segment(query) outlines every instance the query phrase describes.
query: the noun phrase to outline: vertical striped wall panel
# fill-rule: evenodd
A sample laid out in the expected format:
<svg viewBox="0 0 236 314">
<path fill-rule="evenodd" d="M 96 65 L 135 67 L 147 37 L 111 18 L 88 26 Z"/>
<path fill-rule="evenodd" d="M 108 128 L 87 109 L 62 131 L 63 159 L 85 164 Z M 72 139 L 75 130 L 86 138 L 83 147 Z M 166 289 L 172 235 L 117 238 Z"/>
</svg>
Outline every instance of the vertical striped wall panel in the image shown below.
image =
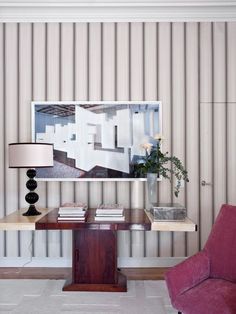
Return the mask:
<svg viewBox="0 0 236 314">
<path fill-rule="evenodd" d="M 225 170 L 226 168 L 226 121 L 226 112 L 227 108 L 226 99 L 226 87 L 227 83 L 226 76 L 226 62 L 227 64 L 226 55 L 226 23 L 214 23 L 213 26 L 213 136 L 214 134 L 213 143 L 214 165 L 214 182 L 213 180 L 214 188 L 214 217 L 217 215 L 220 205 L 221 204 L 226 202 L 226 189 L 227 187 L 226 182 L 227 174 Z"/>
<path fill-rule="evenodd" d="M 19 67 L 19 24 L 7 24 L 4 29 L 5 43 L 4 41 L 5 51 L 5 58 L 4 89 L 5 125 L 5 139 L 4 143 L 5 159 L 7 162 L 8 155 L 7 151 L 9 142 L 17 142 L 19 139 Z M 6 201 L 4 210 L 8 215 L 15 206 L 19 207 L 19 187 L 18 182 L 19 179 L 18 170 L 9 171 L 7 167 L 7 163 L 5 163 L 5 184 Z M 14 231 L 5 233 L 6 236 L 5 241 L 5 250 L 8 257 L 19 256 L 18 232 Z"/>
<path fill-rule="evenodd" d="M 200 148 L 199 146 L 200 154 L 200 180 L 204 179 L 204 180 L 211 185 L 204 186 L 200 185 L 200 201 L 199 222 L 200 226 L 199 230 L 200 248 L 204 245 L 210 231 L 213 220 L 213 195 L 214 191 L 213 186 L 213 166 L 214 162 L 213 147 L 213 108 L 212 103 L 213 95 L 212 97 L 213 85 L 212 79 L 213 67 L 213 63 L 212 59 L 213 53 L 212 37 L 213 33 L 213 25 L 210 23 L 201 23 L 199 33 L 200 39 L 200 50 L 199 54 L 200 64 L 200 112 L 199 116 L 200 122 Z"/>
<path fill-rule="evenodd" d="M 186 25 L 185 42 L 185 76 L 186 80 L 185 89 L 185 134 L 186 141 L 185 148 L 185 163 L 188 170 L 189 177 L 191 177 L 191 184 L 186 186 L 186 202 L 188 209 L 188 213 L 194 221 L 199 222 L 199 211 L 195 209 L 199 207 L 199 184 L 200 180 L 199 173 L 199 154 L 195 154 L 199 149 L 200 142 L 199 131 L 199 78 L 199 27 L 198 23 L 189 23 Z M 187 233 L 187 255 L 191 255 L 198 250 L 199 244 L 198 233 Z"/>
<path fill-rule="evenodd" d="M 48 70 L 48 65 L 47 61 L 49 60 L 48 55 L 46 51 L 47 45 L 47 39 L 49 35 L 48 29 L 48 25 L 42 23 L 37 24 L 33 24 L 32 27 L 32 99 L 38 100 L 42 99 L 47 99 L 47 83 L 49 79 Z M 52 241 L 48 242 L 48 232 L 40 231 L 35 233 L 33 245 L 33 255 L 37 257 L 43 257 L 48 255 L 48 247 L 50 247 Z M 52 191 L 48 194 L 49 196 L 46 200 L 46 183 L 39 182 L 38 186 L 40 198 L 39 201 L 39 206 L 49 206 L 51 203 L 50 195 L 52 195 Z M 29 140 L 29 133 L 26 139 Z M 59 193 L 54 193 L 55 197 Z M 56 198 L 53 203 L 56 204 Z M 28 104 L 29 107 L 29 101 Z"/>
<path fill-rule="evenodd" d="M 35 100 L 161 100 L 163 105 L 163 149 L 179 157 L 185 164 L 189 172 L 190 182 L 184 186 L 178 199 L 173 196 L 173 184 L 166 180 L 158 183 L 157 197 L 160 202 L 177 201 L 187 206 L 188 214 L 199 226 L 198 232 L 192 234 L 165 232 L 118 232 L 118 256 L 123 257 L 174 257 L 191 255 L 203 247 L 221 204 L 227 202 L 236 204 L 236 144 L 234 135 L 236 131 L 235 123 L 236 119 L 236 22 L 223 23 L 173 23 L 156 23 L 21 23 L 0 24 L 0 195 L 0 217 L 8 214 L 20 207 L 26 206 L 24 199 L 26 191 L 25 184 L 26 176 L 23 170 L 8 169 L 7 161 L 8 153 L 8 143 L 18 141 L 29 141 L 31 137 L 30 101 Z M 127 207 L 139 208 L 144 207 L 147 201 L 146 186 L 144 182 L 133 181 L 131 182 L 39 182 L 40 206 L 57 206 L 63 202 L 78 201 L 86 202 L 92 207 L 101 202 L 121 202 Z M 33 236 L 33 257 L 71 257 L 71 232 L 52 231 L 22 232 L 13 231 L 9 232 L 0 231 L 0 256 L 13 257 L 27 257 L 30 253 L 28 249 Z M 202 179 L 210 185 L 201 186 Z"/>
<path fill-rule="evenodd" d="M 236 196 L 235 189 L 236 183 L 235 168 L 234 164 L 235 162 L 236 150 L 235 139 L 233 130 L 234 130 L 236 111 L 236 90 L 235 86 L 236 76 L 236 57 L 235 59 L 236 51 L 236 38 L 235 34 L 236 30 L 236 23 L 231 23 L 226 25 L 227 34 L 226 38 L 227 46 L 227 52 L 226 56 L 227 60 L 227 66 L 226 70 L 227 76 L 226 75 L 227 85 L 226 97 L 227 103 L 227 113 L 226 111 L 227 127 L 226 139 L 227 149 L 226 163 L 227 167 L 227 189 L 226 193 L 227 201 L 231 203 L 236 203 Z"/>
<path fill-rule="evenodd" d="M 1 215 L 2 217 L 5 213 L 6 200 L 5 197 L 5 179 L 4 181 L 5 175 L 5 151 L 4 147 L 5 139 L 5 108 L 4 104 L 5 98 L 5 86 L 4 82 L 5 78 L 4 76 L 5 70 L 5 62 L 4 64 L 5 56 L 5 52 L 3 43 L 5 42 L 5 34 L 4 25 L 0 24 L 0 64 L 0 104 L 1 102 L 0 109 L 0 201 Z M 0 231 L 0 252 L 1 256 L 4 256 L 5 252 L 5 233 L 4 231 Z"/>
<path fill-rule="evenodd" d="M 171 76 L 172 82 L 172 94 L 171 111 L 172 115 L 171 120 L 172 125 L 171 140 L 171 149 L 172 153 L 180 158 L 185 165 L 186 159 L 185 151 L 186 135 L 186 118 L 185 114 L 186 110 L 186 95 L 185 91 L 186 83 L 186 53 L 185 49 L 186 43 L 186 23 L 172 23 L 172 35 L 171 39 L 172 49 L 171 55 L 172 77 Z M 173 236 L 173 252 L 174 256 L 185 256 L 185 247 L 186 243 L 185 238 L 185 233 L 175 232 Z M 185 190 L 183 190 L 179 196 L 178 201 L 183 204 L 185 203 Z M 177 201 L 175 197 L 174 197 L 173 201 Z"/>
<path fill-rule="evenodd" d="M 172 98 L 172 85 L 171 81 L 172 65 L 171 59 L 172 43 L 172 24 L 168 23 L 159 23 L 158 26 L 158 42 L 157 40 L 158 54 L 157 60 L 158 66 L 158 79 L 157 77 L 158 85 L 158 89 L 157 98 L 162 99 L 162 103 L 165 104 L 162 108 L 162 127 L 163 133 L 165 137 L 165 141 L 163 141 L 163 151 L 169 151 L 170 153 L 171 146 L 172 114 L 171 110 Z M 158 232 L 158 256 L 173 256 L 173 238 L 171 232 Z M 172 202 L 171 184 L 168 180 L 163 180 L 159 186 L 159 202 Z"/>
<path fill-rule="evenodd" d="M 28 99 L 32 97 L 32 25 L 28 23 L 23 24 L 19 24 L 18 27 L 18 84 L 19 88 L 18 95 L 18 124 L 18 140 L 22 142 L 26 141 L 27 137 L 30 132 L 31 122 L 31 109 L 28 103 Z M 31 238 L 31 231 L 25 231 L 23 232 L 18 232 L 18 248 L 20 256 L 30 256 L 30 252 L 28 248 L 30 244 Z M 25 185 L 26 179 L 25 170 L 21 169 L 19 172 L 19 181 L 18 179 L 19 187 L 18 189 L 19 193 L 19 197 L 18 202 L 20 209 L 25 203 L 24 197 L 27 192 Z"/>
<path fill-rule="evenodd" d="M 130 99 L 130 81 L 129 83 L 130 75 L 129 67 L 130 61 L 129 55 L 130 33 L 130 27 L 129 23 L 117 23 L 116 26 L 116 61 L 116 90 L 115 88 L 116 99 L 123 100 Z M 130 196 L 131 190 L 131 186 L 129 182 L 117 182 L 117 202 L 120 203 L 129 208 L 131 205 Z M 118 232 L 118 255 L 120 256 L 129 257 L 131 250 L 130 251 L 131 246 L 130 245 L 131 233 L 127 231 L 122 232 Z"/>
<path fill-rule="evenodd" d="M 158 99 L 157 92 L 158 94 L 157 79 L 157 72 L 158 74 L 157 65 L 157 52 L 158 30 L 158 24 L 154 23 L 145 23 L 143 27 L 143 68 L 144 86 L 143 91 L 144 97 L 143 95 L 144 100 L 154 100 Z M 147 256 L 154 257 L 158 255 L 158 237 L 156 232 L 148 231 L 145 235 L 145 250 L 144 255 Z M 152 243 L 152 246 L 148 245 L 148 243 Z M 146 199 L 147 202 L 147 196 Z"/>
</svg>

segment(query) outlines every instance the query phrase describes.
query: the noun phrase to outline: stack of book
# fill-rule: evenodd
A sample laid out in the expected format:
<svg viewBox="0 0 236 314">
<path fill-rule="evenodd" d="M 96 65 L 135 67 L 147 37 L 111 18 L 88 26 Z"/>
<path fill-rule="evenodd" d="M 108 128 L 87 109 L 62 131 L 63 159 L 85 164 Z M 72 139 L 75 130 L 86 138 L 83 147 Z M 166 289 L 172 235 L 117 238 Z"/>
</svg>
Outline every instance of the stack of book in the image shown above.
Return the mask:
<svg viewBox="0 0 236 314">
<path fill-rule="evenodd" d="M 122 205 L 116 204 L 102 204 L 96 209 L 95 220 L 96 221 L 124 221 L 125 219 L 124 213 L 124 209 Z"/>
<path fill-rule="evenodd" d="M 80 207 L 59 207 L 58 216 L 58 221 L 74 220 L 79 221 L 83 221 L 85 220 L 86 208 L 87 210 L 86 206 L 82 206 Z"/>
</svg>

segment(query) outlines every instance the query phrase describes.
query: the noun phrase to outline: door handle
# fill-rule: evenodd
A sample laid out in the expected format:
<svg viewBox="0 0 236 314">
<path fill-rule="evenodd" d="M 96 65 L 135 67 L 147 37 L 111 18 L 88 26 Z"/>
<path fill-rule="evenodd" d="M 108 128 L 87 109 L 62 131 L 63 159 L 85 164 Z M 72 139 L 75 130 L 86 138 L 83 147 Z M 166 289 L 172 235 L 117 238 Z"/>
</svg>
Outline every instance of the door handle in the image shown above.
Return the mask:
<svg viewBox="0 0 236 314">
<path fill-rule="evenodd" d="M 202 180 L 201 183 L 202 186 L 208 186 L 213 185 L 209 182 L 204 181 L 206 180 Z"/>
</svg>

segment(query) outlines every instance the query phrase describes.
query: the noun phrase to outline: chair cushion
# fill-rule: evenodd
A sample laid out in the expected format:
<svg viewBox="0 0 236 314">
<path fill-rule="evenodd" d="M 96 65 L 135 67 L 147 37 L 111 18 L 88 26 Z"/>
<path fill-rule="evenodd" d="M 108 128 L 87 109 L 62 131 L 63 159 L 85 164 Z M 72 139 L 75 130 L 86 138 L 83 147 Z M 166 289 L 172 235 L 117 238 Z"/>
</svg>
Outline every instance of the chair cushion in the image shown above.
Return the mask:
<svg viewBox="0 0 236 314">
<path fill-rule="evenodd" d="M 209 259 L 207 255 L 204 251 L 201 251 L 196 254 L 190 257 L 181 263 L 171 268 L 165 274 L 165 278 L 171 300 L 172 302 L 175 300 L 176 296 L 181 294 L 202 282 L 203 281 L 209 278 L 210 270 L 210 263 Z"/>
<path fill-rule="evenodd" d="M 236 282 L 236 218 L 236 206 L 228 205 L 223 205 L 214 225 L 204 249 L 209 257 L 210 261 L 210 277 L 216 278 L 220 278 Z"/>
<path fill-rule="evenodd" d="M 200 284 L 180 295 L 176 299 L 174 303 L 175 308 L 181 311 L 185 314 L 236 314 L 236 284 L 229 281 L 224 280 L 220 279 L 207 279 Z"/>
</svg>

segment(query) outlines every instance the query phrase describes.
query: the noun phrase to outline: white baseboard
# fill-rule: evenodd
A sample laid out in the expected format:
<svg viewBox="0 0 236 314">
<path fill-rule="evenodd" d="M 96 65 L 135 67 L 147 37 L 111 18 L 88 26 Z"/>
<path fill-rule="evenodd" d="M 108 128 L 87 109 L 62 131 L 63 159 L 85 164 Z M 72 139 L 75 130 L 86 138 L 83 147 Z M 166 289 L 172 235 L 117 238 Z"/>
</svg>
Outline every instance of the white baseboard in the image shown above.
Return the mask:
<svg viewBox="0 0 236 314">
<path fill-rule="evenodd" d="M 138 267 L 142 268 L 142 267 L 146 268 L 159 267 L 171 267 L 181 262 L 187 258 L 183 257 L 158 257 L 160 258 L 154 257 L 145 257 L 141 258 L 127 257 L 122 257 L 118 258 L 118 267 L 122 268 L 131 267 Z"/>
<path fill-rule="evenodd" d="M 23 258 L 17 257 L 19 258 L 2 257 L 0 260 L 0 267 L 71 267 L 72 263 L 71 259 L 61 258 L 54 258 L 48 257 L 40 258 L 36 257 L 32 258 Z M 159 257 L 161 258 L 149 257 L 138 258 L 130 257 L 118 257 L 118 267 L 122 268 L 131 267 L 129 268 L 142 267 L 146 268 L 155 267 L 170 267 L 175 265 L 179 263 L 185 259 L 184 257 Z"/>
<path fill-rule="evenodd" d="M 2 257 L 0 260 L 0 267 L 71 267 L 72 263 L 71 259 L 61 258 L 51 258 L 47 257 L 41 258 L 35 257 L 31 259 L 32 258 L 25 258 L 17 257 L 19 258 Z"/>
</svg>

